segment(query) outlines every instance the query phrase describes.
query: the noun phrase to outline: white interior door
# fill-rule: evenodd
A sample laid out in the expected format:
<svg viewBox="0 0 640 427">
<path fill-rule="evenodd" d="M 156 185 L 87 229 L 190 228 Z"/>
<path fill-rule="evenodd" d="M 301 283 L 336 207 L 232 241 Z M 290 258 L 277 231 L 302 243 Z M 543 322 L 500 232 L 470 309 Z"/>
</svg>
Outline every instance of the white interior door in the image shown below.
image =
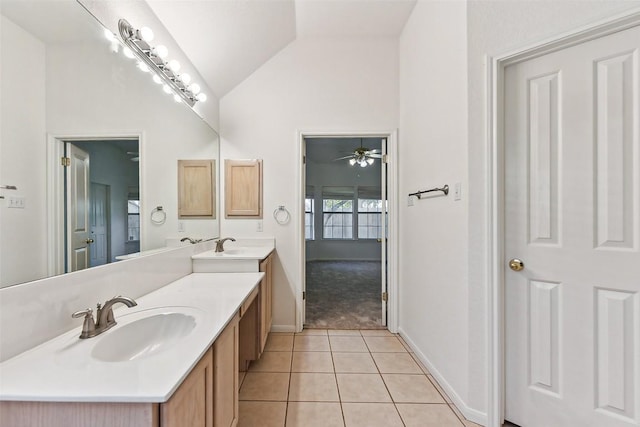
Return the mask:
<svg viewBox="0 0 640 427">
<path fill-rule="evenodd" d="M 388 238 L 388 222 L 387 218 L 388 210 L 387 185 L 387 166 L 385 162 L 387 151 L 387 139 L 383 138 L 381 142 L 381 152 L 384 158 L 380 159 L 381 175 L 381 198 L 382 202 L 381 217 L 381 288 L 382 302 L 381 323 L 384 327 L 387 325 L 388 279 L 388 264 L 387 260 Z"/>
<path fill-rule="evenodd" d="M 67 270 L 70 272 L 85 269 L 90 265 L 89 253 L 90 233 L 90 221 L 89 217 L 90 209 L 90 163 L 89 154 L 70 143 L 66 143 L 67 156 L 70 160 L 70 164 L 66 169 L 66 180 L 67 186 L 66 190 L 67 210 L 66 218 L 67 238 Z"/>
<path fill-rule="evenodd" d="M 575 426 L 621 427 L 640 424 L 640 247 L 639 236 L 640 200 L 639 135 L 640 29 L 636 27 L 507 67 L 505 71 L 505 258 L 506 419 L 524 427 Z M 524 269 L 515 272 L 508 265 L 509 259 L 524 261 Z"/>
<path fill-rule="evenodd" d="M 91 202 L 90 206 L 90 241 L 93 240 L 90 244 L 90 266 L 92 267 L 108 263 L 108 257 L 109 207 L 109 186 L 102 184 L 92 182 L 91 187 L 90 198 Z"/>
</svg>

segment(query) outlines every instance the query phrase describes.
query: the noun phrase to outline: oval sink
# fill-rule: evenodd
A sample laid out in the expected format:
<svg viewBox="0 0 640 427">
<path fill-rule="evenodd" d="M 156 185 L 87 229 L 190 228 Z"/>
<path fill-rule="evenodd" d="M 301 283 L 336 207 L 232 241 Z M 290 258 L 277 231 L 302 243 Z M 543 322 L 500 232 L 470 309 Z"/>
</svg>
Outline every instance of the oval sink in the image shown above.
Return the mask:
<svg viewBox="0 0 640 427">
<path fill-rule="evenodd" d="M 147 357 L 156 354 L 173 345 L 178 341 L 190 334 L 196 326 L 196 321 L 193 316 L 181 313 L 171 312 L 152 315 L 121 325 L 117 325 L 102 338 L 101 337 L 91 352 L 92 357 L 98 360 L 109 362 L 129 361 Z"/>
</svg>

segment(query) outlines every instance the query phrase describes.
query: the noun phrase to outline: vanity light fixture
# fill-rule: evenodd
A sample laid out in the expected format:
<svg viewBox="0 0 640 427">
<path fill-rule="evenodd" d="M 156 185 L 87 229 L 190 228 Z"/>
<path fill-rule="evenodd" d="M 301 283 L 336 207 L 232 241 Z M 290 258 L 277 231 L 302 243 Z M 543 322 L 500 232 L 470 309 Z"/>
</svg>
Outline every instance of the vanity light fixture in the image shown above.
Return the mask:
<svg viewBox="0 0 640 427">
<path fill-rule="evenodd" d="M 205 102 L 207 98 L 206 94 L 200 92 L 201 88 L 197 83 L 190 84 L 192 78 L 188 73 L 177 74 L 181 67 L 177 60 L 166 60 L 169 52 L 164 45 L 152 46 L 150 44 L 154 37 L 152 30 L 146 27 L 135 29 L 124 19 L 120 19 L 118 26 L 120 34 L 125 45 L 124 54 L 132 58 L 137 56 L 140 61 L 137 67 L 145 72 L 152 71 L 154 83 L 161 84 L 164 92 L 169 94 L 174 93 L 174 101 L 179 102 L 184 102 L 192 108 L 198 101 Z M 111 42 L 110 35 L 105 34 Z"/>
</svg>

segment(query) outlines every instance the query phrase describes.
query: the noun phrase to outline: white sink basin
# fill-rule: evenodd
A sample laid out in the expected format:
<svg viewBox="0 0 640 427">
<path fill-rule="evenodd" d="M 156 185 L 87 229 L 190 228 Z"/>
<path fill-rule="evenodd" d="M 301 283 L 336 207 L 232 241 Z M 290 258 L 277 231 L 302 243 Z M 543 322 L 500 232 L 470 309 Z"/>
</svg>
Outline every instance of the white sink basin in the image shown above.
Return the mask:
<svg viewBox="0 0 640 427">
<path fill-rule="evenodd" d="M 164 309 L 154 309 L 137 313 L 130 315 L 141 318 L 127 322 L 126 316 L 122 316 L 119 324 L 115 326 L 102 337 L 97 337 L 98 341 L 91 352 L 91 356 L 95 359 L 106 362 L 124 362 L 149 357 L 170 348 L 193 332 L 197 324 L 195 316 L 191 313 L 187 314 L 179 311 Z"/>
</svg>

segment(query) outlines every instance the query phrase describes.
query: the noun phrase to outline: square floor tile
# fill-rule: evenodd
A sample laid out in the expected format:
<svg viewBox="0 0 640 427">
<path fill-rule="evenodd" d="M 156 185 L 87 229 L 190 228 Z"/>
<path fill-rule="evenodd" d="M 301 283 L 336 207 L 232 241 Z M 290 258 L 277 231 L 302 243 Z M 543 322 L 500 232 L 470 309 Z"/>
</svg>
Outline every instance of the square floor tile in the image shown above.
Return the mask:
<svg viewBox="0 0 640 427">
<path fill-rule="evenodd" d="M 302 335 L 326 335 L 328 334 L 327 329 L 326 329 L 306 328 L 308 329 L 303 329 L 302 332 L 297 333 L 295 334 L 299 336 Z"/>
<path fill-rule="evenodd" d="M 428 378 L 434 386 L 442 396 L 447 403 L 452 403 L 451 399 L 449 397 L 444 391 L 432 375 L 428 375 Z"/>
<path fill-rule="evenodd" d="M 356 336 L 360 337 L 361 335 L 360 330 L 354 329 L 331 329 L 329 330 L 328 331 L 328 335 L 331 336 Z"/>
<path fill-rule="evenodd" d="M 406 427 L 463 427 L 462 423 L 447 404 L 396 404 L 397 408 Z"/>
<path fill-rule="evenodd" d="M 346 427 L 403 427 L 402 421 L 394 405 L 389 403 L 342 403 L 343 411 Z"/>
<path fill-rule="evenodd" d="M 334 373 L 334 368 L 332 358 L 330 352 L 293 352 L 293 360 L 291 372 L 301 372 Z"/>
<path fill-rule="evenodd" d="M 333 362 L 336 373 L 378 373 L 377 368 L 370 354 L 368 353 L 347 353 L 333 352 Z"/>
<path fill-rule="evenodd" d="M 276 373 L 254 372 L 249 372 L 246 375 L 239 393 L 240 400 L 247 400 L 262 401 L 266 400 L 273 401 L 287 401 L 289 382 L 289 373 Z"/>
<path fill-rule="evenodd" d="M 287 409 L 286 426 L 289 427 L 343 427 L 344 425 L 341 406 L 340 403 L 314 402 L 290 402 Z"/>
<path fill-rule="evenodd" d="M 294 335 L 281 335 L 269 334 L 265 347 L 265 351 L 292 351 L 293 347 Z"/>
<path fill-rule="evenodd" d="M 445 401 L 433 385 L 427 378 L 426 375 L 387 374 L 386 374 L 381 375 L 395 403 L 445 403 Z"/>
<path fill-rule="evenodd" d="M 302 335 L 296 335 L 294 343 L 294 351 L 330 351 L 329 342 L 328 336 Z"/>
<path fill-rule="evenodd" d="M 392 402 L 382 379 L 379 374 L 336 374 L 340 395 L 341 402 Z"/>
<path fill-rule="evenodd" d="M 336 402 L 340 402 L 336 381 L 334 374 L 324 373 L 292 373 L 291 377 L 289 393 L 289 401 L 313 401 Z"/>
<path fill-rule="evenodd" d="M 368 330 L 360 330 L 361 335 L 366 337 L 367 336 L 396 336 L 386 329 L 370 329 Z"/>
<path fill-rule="evenodd" d="M 239 416 L 238 427 L 280 427 L 284 426 L 287 407 L 287 402 L 268 402 L 246 401 L 241 401 L 239 404 Z"/>
<path fill-rule="evenodd" d="M 380 373 L 393 373 L 416 374 L 423 374 L 422 370 L 419 367 L 409 353 L 372 353 L 372 356 L 378 368 Z"/>
<path fill-rule="evenodd" d="M 282 352 L 270 351 L 268 352 L 264 352 L 258 360 L 251 362 L 249 369 L 250 372 L 290 372 L 291 368 L 291 364 L 292 352 Z"/>
<path fill-rule="evenodd" d="M 395 336 L 380 337 L 378 336 L 365 336 L 364 339 L 368 348 L 372 353 L 377 352 L 406 352 L 406 350 Z"/>
<path fill-rule="evenodd" d="M 368 349 L 362 337 L 348 336 L 330 336 L 329 338 L 331 349 L 331 351 L 338 352 L 368 352 Z"/>
</svg>

